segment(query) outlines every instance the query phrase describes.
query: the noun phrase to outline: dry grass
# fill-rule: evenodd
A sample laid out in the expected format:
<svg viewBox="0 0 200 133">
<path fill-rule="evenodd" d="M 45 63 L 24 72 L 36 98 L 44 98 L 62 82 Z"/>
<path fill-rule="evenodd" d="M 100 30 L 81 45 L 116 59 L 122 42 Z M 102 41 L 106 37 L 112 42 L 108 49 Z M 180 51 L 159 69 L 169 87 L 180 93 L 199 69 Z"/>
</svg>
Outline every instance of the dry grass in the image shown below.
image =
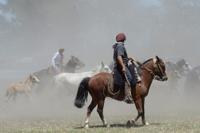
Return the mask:
<svg viewBox="0 0 200 133">
<path fill-rule="evenodd" d="M 126 116 L 108 117 L 108 121 L 109 121 L 111 127 L 110 128 L 106 128 L 101 126 L 101 122 L 98 117 L 94 116 L 91 120 L 91 128 L 87 129 L 82 128 L 83 122 L 78 118 L 71 119 L 70 121 L 66 119 L 60 120 L 62 119 L 51 120 L 53 119 L 41 119 L 19 120 L 21 121 L 15 120 L 2 120 L 0 123 L 0 132 L 3 133 L 80 133 L 84 132 L 91 133 L 122 133 L 120 132 L 127 133 L 135 133 L 140 132 L 145 133 L 196 133 L 200 132 L 200 118 L 196 117 L 185 117 L 165 116 L 164 117 L 160 116 L 155 116 L 149 117 L 150 125 L 148 126 L 140 126 L 140 122 L 138 122 L 138 126 L 130 128 L 126 127 L 126 122 L 130 116 Z"/>
</svg>

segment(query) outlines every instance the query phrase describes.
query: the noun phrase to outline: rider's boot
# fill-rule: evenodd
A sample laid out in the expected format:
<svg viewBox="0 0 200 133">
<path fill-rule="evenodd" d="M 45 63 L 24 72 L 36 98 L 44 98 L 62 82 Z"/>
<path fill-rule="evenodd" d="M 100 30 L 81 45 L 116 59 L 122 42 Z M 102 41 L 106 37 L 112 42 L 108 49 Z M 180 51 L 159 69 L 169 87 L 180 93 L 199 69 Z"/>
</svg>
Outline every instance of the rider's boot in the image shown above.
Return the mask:
<svg viewBox="0 0 200 133">
<path fill-rule="evenodd" d="M 131 92 L 131 87 L 126 84 L 128 83 L 125 83 L 125 97 L 124 101 L 129 104 L 133 103 L 133 100 Z"/>
</svg>

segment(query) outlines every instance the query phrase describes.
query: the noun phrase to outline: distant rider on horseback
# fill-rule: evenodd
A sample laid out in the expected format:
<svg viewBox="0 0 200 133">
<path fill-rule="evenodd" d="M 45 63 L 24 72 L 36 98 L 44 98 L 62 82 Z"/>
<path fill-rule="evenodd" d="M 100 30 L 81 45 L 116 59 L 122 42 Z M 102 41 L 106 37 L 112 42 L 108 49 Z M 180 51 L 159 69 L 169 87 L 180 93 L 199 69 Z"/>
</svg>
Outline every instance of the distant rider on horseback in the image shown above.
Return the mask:
<svg viewBox="0 0 200 133">
<path fill-rule="evenodd" d="M 60 48 L 55 54 L 52 58 L 52 65 L 54 69 L 54 70 L 56 73 L 57 74 L 61 73 L 63 69 L 63 61 L 64 57 L 63 52 L 64 54 L 64 49 L 62 48 Z"/>
<path fill-rule="evenodd" d="M 133 63 L 133 59 L 128 57 L 124 43 L 126 39 L 126 37 L 124 33 L 118 33 L 116 37 L 116 42 L 113 46 L 114 52 L 113 56 L 114 62 L 114 70 L 113 68 L 114 76 L 114 85 L 119 87 L 120 89 L 124 88 L 125 93 L 125 97 L 124 101 L 127 103 L 132 103 L 133 101 L 133 99 L 131 93 L 131 89 L 135 89 L 136 85 L 136 83 L 139 83 L 140 86 L 141 80 L 141 79 L 137 72 L 137 70 L 135 64 Z M 128 83 L 128 87 L 127 85 Z"/>
</svg>

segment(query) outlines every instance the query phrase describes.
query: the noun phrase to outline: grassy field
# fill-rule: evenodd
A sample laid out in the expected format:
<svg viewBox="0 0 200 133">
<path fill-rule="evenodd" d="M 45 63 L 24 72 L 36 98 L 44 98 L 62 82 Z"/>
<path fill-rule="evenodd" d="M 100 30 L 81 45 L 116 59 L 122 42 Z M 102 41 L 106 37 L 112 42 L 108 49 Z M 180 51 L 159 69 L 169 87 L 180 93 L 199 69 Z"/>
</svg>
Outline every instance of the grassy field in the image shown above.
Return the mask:
<svg viewBox="0 0 200 133">
<path fill-rule="evenodd" d="M 148 133 L 199 133 L 200 131 L 200 117 L 191 116 L 187 117 L 176 117 L 172 115 L 173 116 L 148 116 L 148 122 L 151 124 L 148 126 L 140 126 L 140 121 L 138 121 L 138 126 L 129 128 L 126 127 L 126 123 L 130 116 L 126 115 L 128 116 L 115 116 L 111 117 L 111 116 L 107 119 L 111 127 L 107 128 L 105 128 L 101 126 L 101 122 L 97 116 L 92 117 L 90 122 L 91 128 L 87 129 L 82 128 L 83 122 L 84 121 L 79 119 L 81 118 L 75 118 L 70 120 L 64 119 L 31 119 L 19 120 L 21 121 L 15 120 L 1 120 L 0 125 L 0 132 L 3 133 L 86 133 L 84 132 L 91 133 L 139 133 L 137 132 Z"/>
</svg>

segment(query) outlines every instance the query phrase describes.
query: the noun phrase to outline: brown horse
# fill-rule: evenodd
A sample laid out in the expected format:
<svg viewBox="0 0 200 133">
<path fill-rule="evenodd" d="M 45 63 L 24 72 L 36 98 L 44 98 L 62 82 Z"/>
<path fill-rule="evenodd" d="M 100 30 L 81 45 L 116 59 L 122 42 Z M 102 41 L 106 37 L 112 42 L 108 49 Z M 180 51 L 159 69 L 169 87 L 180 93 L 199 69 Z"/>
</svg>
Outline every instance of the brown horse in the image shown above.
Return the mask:
<svg viewBox="0 0 200 133">
<path fill-rule="evenodd" d="M 124 100 L 125 95 L 124 94 L 124 90 L 113 86 L 113 75 L 109 73 L 102 72 L 90 78 L 87 78 L 83 79 L 79 86 L 75 100 L 75 106 L 79 108 L 83 107 L 84 104 L 87 99 L 88 93 L 89 92 L 92 98 L 92 100 L 89 106 L 88 105 L 87 115 L 85 123 L 85 127 L 88 128 L 89 126 L 89 118 L 93 109 L 97 106 L 97 111 L 102 121 L 104 126 L 108 126 L 103 114 L 104 102 L 106 97 L 110 97 L 117 100 L 121 101 Z M 132 89 L 132 94 L 136 108 L 138 112 L 138 114 L 136 118 L 128 121 L 127 124 L 129 126 L 133 125 L 138 119 L 140 117 L 142 117 L 142 121 L 143 125 L 147 125 L 148 124 L 145 120 L 145 98 L 148 94 L 151 84 L 154 78 L 158 80 L 163 81 L 167 80 L 167 76 L 165 72 L 165 65 L 162 59 L 160 59 L 157 55 L 156 58 L 152 58 L 146 61 L 140 66 L 141 76 L 142 81 L 141 86 L 136 85 L 136 89 Z"/>
<path fill-rule="evenodd" d="M 31 92 L 31 89 L 35 83 L 39 83 L 40 82 L 38 78 L 34 75 L 30 75 L 26 80 L 13 84 L 8 88 L 7 87 L 6 94 L 7 98 L 8 96 L 8 101 L 11 97 L 14 101 L 16 99 L 16 95 L 19 93 L 23 93 L 27 96 L 29 97 Z"/>
</svg>

